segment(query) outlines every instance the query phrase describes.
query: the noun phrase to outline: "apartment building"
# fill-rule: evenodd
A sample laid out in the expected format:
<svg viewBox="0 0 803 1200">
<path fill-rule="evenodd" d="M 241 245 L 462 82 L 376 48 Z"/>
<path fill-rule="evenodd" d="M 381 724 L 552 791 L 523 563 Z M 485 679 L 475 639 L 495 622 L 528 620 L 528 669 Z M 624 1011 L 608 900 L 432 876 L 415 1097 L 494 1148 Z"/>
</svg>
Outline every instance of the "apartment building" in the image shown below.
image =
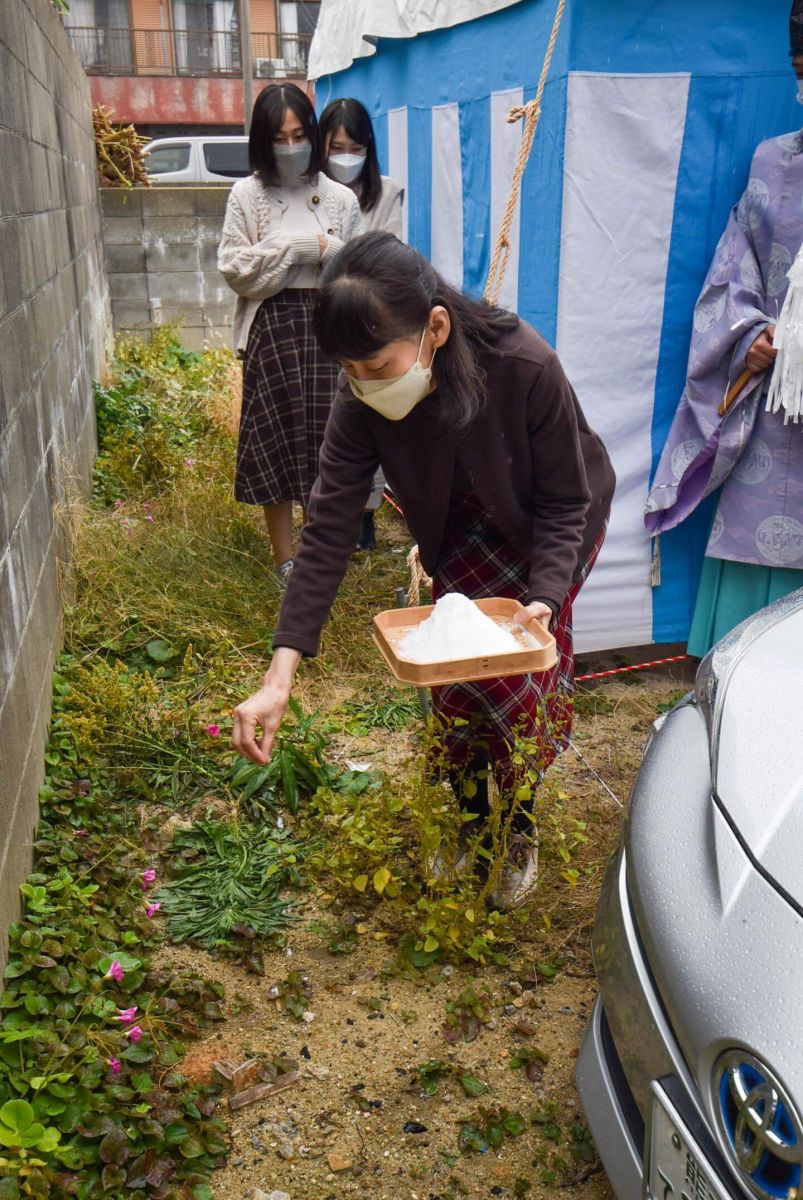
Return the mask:
<svg viewBox="0 0 803 1200">
<path fill-rule="evenodd" d="M 251 34 L 250 42 L 254 95 L 269 81 L 288 79 L 305 82 L 309 47 L 320 5 L 310 0 L 71 0 L 69 13 L 64 17 L 69 37 L 89 77 L 93 102 L 111 107 L 117 120 L 134 123 L 141 132 L 153 137 L 179 134 L 243 132 L 243 3 L 249 3 Z"/>
</svg>

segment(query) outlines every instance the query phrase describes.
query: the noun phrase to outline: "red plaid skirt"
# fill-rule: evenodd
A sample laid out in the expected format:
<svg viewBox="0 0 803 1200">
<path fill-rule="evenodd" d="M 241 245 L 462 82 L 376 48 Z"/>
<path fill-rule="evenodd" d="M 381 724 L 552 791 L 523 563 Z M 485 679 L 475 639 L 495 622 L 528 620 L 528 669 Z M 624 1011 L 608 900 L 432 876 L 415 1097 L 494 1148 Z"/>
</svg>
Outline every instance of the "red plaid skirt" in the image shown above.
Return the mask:
<svg viewBox="0 0 803 1200">
<path fill-rule="evenodd" d="M 274 505 L 286 501 L 295 501 L 305 506 L 318 473 L 318 458 L 336 388 L 339 366 L 320 351 L 312 331 L 312 309 L 317 293 L 312 289 L 287 289 L 262 302 L 253 320 L 244 357 L 243 394 L 234 496 L 245 503 Z"/>
<path fill-rule="evenodd" d="M 556 640 L 558 661 L 550 672 L 442 686 L 432 690 L 433 707 L 444 728 L 443 740 L 450 766 L 460 771 L 481 756 L 487 756 L 502 779 L 513 780 L 518 773 L 511 762 L 513 734 L 534 741 L 535 759 L 526 765 L 543 774 L 556 756 L 566 748 L 572 729 L 574 678 L 574 661 L 572 631 L 572 604 L 597 557 L 606 533 L 604 525 L 577 581 L 573 583 L 551 627 Z M 471 598 L 508 597 L 524 602 L 528 587 L 530 565 L 492 523 L 473 494 L 461 494 L 453 500 L 440 557 L 433 579 L 433 600 L 448 592 L 459 592 Z"/>
</svg>

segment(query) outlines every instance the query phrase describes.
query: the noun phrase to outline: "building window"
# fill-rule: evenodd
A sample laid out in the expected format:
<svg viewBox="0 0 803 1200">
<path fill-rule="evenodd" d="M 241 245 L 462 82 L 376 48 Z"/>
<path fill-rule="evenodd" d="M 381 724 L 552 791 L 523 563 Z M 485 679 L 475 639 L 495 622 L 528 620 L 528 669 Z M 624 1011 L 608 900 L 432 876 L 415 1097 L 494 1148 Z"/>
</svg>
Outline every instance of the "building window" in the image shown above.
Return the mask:
<svg viewBox="0 0 803 1200">
<path fill-rule="evenodd" d="M 240 69 L 240 51 L 236 0 L 172 0 L 173 24 L 178 68 L 192 74 L 235 72 Z"/>
<path fill-rule="evenodd" d="M 286 68 L 294 72 L 306 73 L 309 41 L 317 24 L 321 3 L 308 0 L 281 0 L 280 11 L 280 20 L 282 55 Z"/>
<path fill-rule="evenodd" d="M 65 16 L 66 25 L 71 29 L 70 37 L 80 61 L 84 67 L 106 70 L 130 68 L 132 63 L 132 51 L 129 7 L 128 0 L 72 0 L 69 11 Z"/>
</svg>

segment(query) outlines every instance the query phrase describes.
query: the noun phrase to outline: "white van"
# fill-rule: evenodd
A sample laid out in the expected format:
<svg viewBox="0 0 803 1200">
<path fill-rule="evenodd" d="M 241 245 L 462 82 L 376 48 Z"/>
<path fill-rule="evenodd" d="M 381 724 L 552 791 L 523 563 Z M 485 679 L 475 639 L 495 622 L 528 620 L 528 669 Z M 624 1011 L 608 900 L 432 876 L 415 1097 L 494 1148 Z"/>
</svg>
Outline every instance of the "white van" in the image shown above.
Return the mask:
<svg viewBox="0 0 803 1200">
<path fill-rule="evenodd" d="M 181 183 L 228 182 L 251 174 L 248 163 L 248 136 L 191 136 L 154 139 L 143 150 L 145 168 L 154 184 Z"/>
</svg>

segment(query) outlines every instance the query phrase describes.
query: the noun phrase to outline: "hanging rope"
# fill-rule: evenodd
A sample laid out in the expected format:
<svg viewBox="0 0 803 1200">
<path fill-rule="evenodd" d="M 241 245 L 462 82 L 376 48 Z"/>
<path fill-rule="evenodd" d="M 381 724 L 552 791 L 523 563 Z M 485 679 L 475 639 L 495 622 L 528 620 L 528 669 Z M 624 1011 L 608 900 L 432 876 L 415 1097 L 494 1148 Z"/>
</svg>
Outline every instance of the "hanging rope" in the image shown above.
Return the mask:
<svg viewBox="0 0 803 1200">
<path fill-rule="evenodd" d="M 512 124 L 524 117 L 524 125 L 518 157 L 512 180 L 510 193 L 491 260 L 484 295 L 485 300 L 492 304 L 497 304 L 510 256 L 510 232 L 518 203 L 522 177 L 526 167 L 541 113 L 541 102 L 567 0 L 559 0 L 535 97 L 525 105 L 512 108 L 508 113 L 507 121 Z"/>
<path fill-rule="evenodd" d="M 431 588 L 432 580 L 426 573 L 420 561 L 418 545 L 412 547 L 407 559 L 407 563 L 410 569 L 410 583 L 408 591 L 408 606 L 417 607 L 420 602 L 420 590 L 422 583 Z"/>
</svg>

